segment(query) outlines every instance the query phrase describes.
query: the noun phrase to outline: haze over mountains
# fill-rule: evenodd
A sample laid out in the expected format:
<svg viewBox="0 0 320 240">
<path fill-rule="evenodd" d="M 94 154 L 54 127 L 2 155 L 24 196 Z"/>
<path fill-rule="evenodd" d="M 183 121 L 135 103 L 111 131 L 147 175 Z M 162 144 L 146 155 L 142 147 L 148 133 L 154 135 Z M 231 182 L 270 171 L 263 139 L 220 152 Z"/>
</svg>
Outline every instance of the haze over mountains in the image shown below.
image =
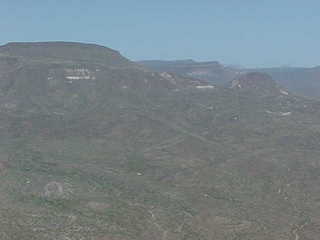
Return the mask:
<svg viewBox="0 0 320 240">
<path fill-rule="evenodd" d="M 319 158 L 320 140 L 320 102 L 293 94 L 266 73 L 252 72 L 241 73 L 215 62 L 205 63 L 186 62 L 141 64 L 135 63 L 121 56 L 119 52 L 98 45 L 64 42 L 44 42 L 40 43 L 10 43 L 0 47 L 0 181 L 0 238 L 4 240 L 20 239 L 31 240 L 128 240 L 135 239 L 176 240 L 196 239 L 239 240 L 301 239 L 317 240 L 319 236 L 320 218 L 319 200 L 320 172 Z"/>
<path fill-rule="evenodd" d="M 253 69 L 236 67 L 226 66 L 216 61 L 212 62 L 198 62 L 191 60 L 163 61 L 153 60 L 149 60 L 147 61 L 140 61 L 140 63 L 155 71 L 166 72 L 170 72 L 194 78 L 207 80 L 217 84 L 225 84 L 229 82 L 239 74 L 249 72 L 260 72 L 269 74 L 277 83 L 297 94 L 309 97 L 315 98 L 320 98 L 320 67 L 305 68 L 299 67 L 286 67 L 264 68 L 257 68 Z"/>
</svg>

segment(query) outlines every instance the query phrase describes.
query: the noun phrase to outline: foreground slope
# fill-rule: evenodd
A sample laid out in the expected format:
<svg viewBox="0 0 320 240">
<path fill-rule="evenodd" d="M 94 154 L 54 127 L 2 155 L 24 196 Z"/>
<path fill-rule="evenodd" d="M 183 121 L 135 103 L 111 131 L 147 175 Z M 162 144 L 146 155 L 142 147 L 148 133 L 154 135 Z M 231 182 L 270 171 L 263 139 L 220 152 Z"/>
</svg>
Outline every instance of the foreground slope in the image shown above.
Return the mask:
<svg viewBox="0 0 320 240">
<path fill-rule="evenodd" d="M 0 49 L 1 106 L 0 191 L 1 204 L 0 215 L 0 239 L 162 239 L 318 239 L 320 222 L 319 213 L 319 194 L 320 103 L 298 97 L 282 89 L 267 75 L 258 73 L 242 75 L 225 88 L 194 80 L 167 74 L 154 73 L 144 69 L 106 48 L 97 55 L 85 54 L 98 47 L 72 43 L 27 43 L 11 45 L 10 51 Z M 73 49 L 70 54 L 62 45 L 66 44 Z M 111 54 L 111 62 L 102 59 Z M 20 47 L 33 49 L 27 53 Z"/>
</svg>

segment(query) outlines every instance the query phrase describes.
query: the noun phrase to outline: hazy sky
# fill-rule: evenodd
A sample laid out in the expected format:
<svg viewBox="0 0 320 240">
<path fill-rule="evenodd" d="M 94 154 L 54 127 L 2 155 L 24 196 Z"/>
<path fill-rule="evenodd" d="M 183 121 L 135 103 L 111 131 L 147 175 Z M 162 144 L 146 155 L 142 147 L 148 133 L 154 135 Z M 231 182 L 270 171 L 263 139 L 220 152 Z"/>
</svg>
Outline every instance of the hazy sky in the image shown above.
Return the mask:
<svg viewBox="0 0 320 240">
<path fill-rule="evenodd" d="M 46 41 L 59 40 L 98 43 L 118 50 L 127 57 L 134 60 L 149 59 L 180 59 L 217 60 L 227 64 L 235 64 L 245 66 L 274 66 L 278 65 L 305 66 L 320 65 L 320 0 L 314 0 L 178 0 L 120 0 L 116 1 L 100 0 L 50 0 L 0 0 L 0 44 L 12 41 Z"/>
</svg>

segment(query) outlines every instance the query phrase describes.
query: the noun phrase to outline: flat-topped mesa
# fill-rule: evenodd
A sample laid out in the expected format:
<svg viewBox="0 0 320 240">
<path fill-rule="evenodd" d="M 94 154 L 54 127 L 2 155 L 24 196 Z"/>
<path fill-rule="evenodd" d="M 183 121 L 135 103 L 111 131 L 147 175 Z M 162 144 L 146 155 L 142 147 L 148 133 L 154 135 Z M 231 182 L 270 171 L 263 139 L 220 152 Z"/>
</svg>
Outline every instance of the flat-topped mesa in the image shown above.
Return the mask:
<svg viewBox="0 0 320 240">
<path fill-rule="evenodd" d="M 280 90 L 277 84 L 268 74 L 256 72 L 251 72 L 253 73 L 246 73 L 241 75 L 235 79 L 231 82 L 231 88 L 238 89 L 249 90 L 253 90 L 265 92 L 279 92 Z"/>
<path fill-rule="evenodd" d="M 102 46 L 94 44 L 90 44 L 73 42 L 33 42 L 29 43 L 23 42 L 13 42 L 0 46 L 0 55 L 19 57 L 30 59 L 53 59 L 60 60 L 90 61 L 109 64 L 114 65 L 124 65 L 130 63 L 130 61 L 122 56 L 119 52 L 109 48 Z"/>
<path fill-rule="evenodd" d="M 37 43 L 10 43 L 0 47 L 0 111 L 9 112 L 20 111 L 30 113 L 56 113 L 74 116 L 74 113 L 81 113 L 87 111 L 100 102 L 102 104 L 108 99 L 112 101 L 122 94 L 130 95 L 141 95 L 158 93 L 185 87 L 182 83 L 184 79 L 168 75 L 161 75 L 148 70 L 122 56 L 116 51 L 109 48 L 93 44 L 66 42 L 39 42 Z"/>
</svg>

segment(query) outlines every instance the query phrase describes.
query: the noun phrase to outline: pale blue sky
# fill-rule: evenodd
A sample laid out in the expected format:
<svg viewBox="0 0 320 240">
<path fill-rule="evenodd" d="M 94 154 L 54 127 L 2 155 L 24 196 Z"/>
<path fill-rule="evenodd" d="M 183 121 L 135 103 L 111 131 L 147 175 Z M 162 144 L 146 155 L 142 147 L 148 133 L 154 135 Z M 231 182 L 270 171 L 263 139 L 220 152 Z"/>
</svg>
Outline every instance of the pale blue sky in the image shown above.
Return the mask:
<svg viewBox="0 0 320 240">
<path fill-rule="evenodd" d="M 125 56 L 133 60 L 152 59 L 178 59 L 217 60 L 227 64 L 235 64 L 245 66 L 276 66 L 280 65 L 303 66 L 309 66 L 320 65 L 320 0 L 197 0 L 135 0 L 120 0 L 116 1 L 100 0 L 55 0 L 0 0 L 0 44 L 12 41 L 49 41 L 58 40 L 97 43 L 119 50 Z"/>
</svg>

